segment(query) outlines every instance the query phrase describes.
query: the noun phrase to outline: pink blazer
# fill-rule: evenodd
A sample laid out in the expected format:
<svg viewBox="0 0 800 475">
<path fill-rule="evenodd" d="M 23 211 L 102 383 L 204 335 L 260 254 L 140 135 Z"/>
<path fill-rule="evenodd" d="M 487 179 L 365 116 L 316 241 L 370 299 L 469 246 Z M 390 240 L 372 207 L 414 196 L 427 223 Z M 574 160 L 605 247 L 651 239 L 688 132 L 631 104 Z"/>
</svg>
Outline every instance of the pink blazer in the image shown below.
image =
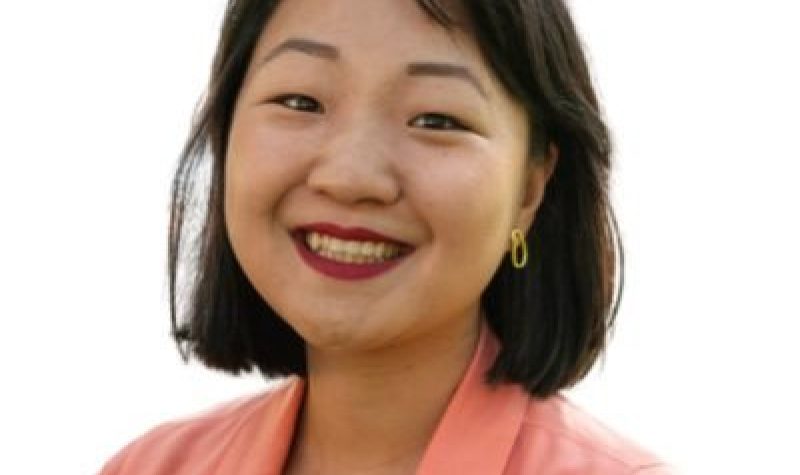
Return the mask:
<svg viewBox="0 0 800 475">
<path fill-rule="evenodd" d="M 561 396 L 544 399 L 533 399 L 517 385 L 506 384 L 493 387 L 484 383 L 483 377 L 498 351 L 498 343 L 485 325 L 476 352 L 433 435 L 417 471 L 417 475 L 512 475 L 531 474 L 554 475 L 663 475 L 674 473 L 654 456 L 610 430 Z M 194 418 L 163 424 L 127 446 L 105 465 L 100 475 L 280 475 L 288 454 L 304 392 L 304 380 L 291 376 L 269 392 L 236 401 Z"/>
</svg>

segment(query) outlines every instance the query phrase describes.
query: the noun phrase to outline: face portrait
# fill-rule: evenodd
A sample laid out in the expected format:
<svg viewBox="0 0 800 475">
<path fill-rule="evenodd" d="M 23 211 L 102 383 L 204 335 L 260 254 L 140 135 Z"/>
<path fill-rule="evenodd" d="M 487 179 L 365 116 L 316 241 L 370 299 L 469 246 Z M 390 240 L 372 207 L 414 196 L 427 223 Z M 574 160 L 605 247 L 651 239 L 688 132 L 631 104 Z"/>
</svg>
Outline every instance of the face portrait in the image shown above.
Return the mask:
<svg viewBox="0 0 800 475">
<path fill-rule="evenodd" d="M 493 76 L 472 38 L 464 30 L 443 28 L 411 0 L 294 0 L 280 3 L 260 38 L 238 97 L 232 119 L 225 164 L 225 222 L 234 253 L 249 280 L 266 302 L 301 335 L 311 349 L 367 351 L 427 338 L 451 338 L 476 326 L 480 315 L 480 296 L 508 249 L 511 229 L 529 230 L 555 160 L 529 160 L 529 120 L 523 107 L 515 102 Z"/>
</svg>

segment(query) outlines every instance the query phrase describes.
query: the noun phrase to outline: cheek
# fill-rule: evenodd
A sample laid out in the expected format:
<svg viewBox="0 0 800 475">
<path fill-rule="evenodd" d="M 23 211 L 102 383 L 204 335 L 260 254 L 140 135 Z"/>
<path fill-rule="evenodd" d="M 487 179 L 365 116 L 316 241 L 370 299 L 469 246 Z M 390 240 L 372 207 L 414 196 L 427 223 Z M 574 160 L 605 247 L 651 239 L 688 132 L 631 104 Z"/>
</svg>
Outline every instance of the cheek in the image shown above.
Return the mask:
<svg viewBox="0 0 800 475">
<path fill-rule="evenodd" d="M 414 179 L 414 188 L 409 190 L 408 197 L 417 196 L 413 206 L 417 209 L 425 224 L 430 227 L 430 247 L 427 259 L 420 259 L 420 268 L 415 270 L 421 277 L 419 290 L 425 310 L 433 315 L 454 315 L 475 304 L 502 260 L 508 245 L 512 204 L 508 191 L 512 182 L 510 175 L 499 168 L 466 161 L 462 163 L 430 165 L 426 174 Z"/>
<path fill-rule="evenodd" d="M 292 134 L 274 130 L 257 120 L 257 117 L 251 117 L 234 124 L 231 130 L 226 167 L 226 211 L 233 213 L 263 214 L 271 211 L 279 201 L 281 196 L 304 179 L 315 145 L 307 138 L 300 140 Z"/>
<path fill-rule="evenodd" d="M 415 206 L 428 214 L 428 220 L 434 234 L 446 245 L 464 252 L 476 252 L 475 246 L 489 246 L 495 250 L 504 245 L 506 235 L 511 225 L 511 219 L 514 203 L 513 192 L 517 187 L 514 175 L 501 160 L 493 156 L 454 156 L 431 162 L 424 172 L 414 176 L 413 182 L 419 198 Z"/>
</svg>

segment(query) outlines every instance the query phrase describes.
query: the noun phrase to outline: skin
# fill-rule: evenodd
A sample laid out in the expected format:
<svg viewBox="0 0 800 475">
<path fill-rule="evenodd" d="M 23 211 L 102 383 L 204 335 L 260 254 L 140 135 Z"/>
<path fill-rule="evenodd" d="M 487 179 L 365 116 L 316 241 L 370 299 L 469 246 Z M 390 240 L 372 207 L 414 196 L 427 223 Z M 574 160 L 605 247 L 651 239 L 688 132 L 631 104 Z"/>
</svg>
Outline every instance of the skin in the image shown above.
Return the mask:
<svg viewBox="0 0 800 475">
<path fill-rule="evenodd" d="M 475 349 L 481 321 L 480 296 L 508 249 L 511 229 L 529 230 L 556 160 L 556 149 L 533 163 L 528 155 L 528 119 L 523 108 L 512 99 L 492 75 L 473 40 L 463 31 L 449 32 L 432 21 L 413 1 L 381 0 L 295 0 L 281 3 L 259 40 L 235 108 L 227 152 L 225 194 L 226 223 L 235 255 L 259 294 L 306 340 L 309 369 L 308 390 L 285 473 L 367 474 L 412 473 Z M 369 228 L 415 246 L 413 252 L 389 272 L 366 280 L 346 281 L 324 276 L 303 263 L 289 234 L 299 225 L 321 221 Z M 463 66 L 471 76 L 443 76 L 423 67 L 409 75 L 409 64 L 434 62 Z M 296 48 L 279 47 L 294 38 Z M 309 47 L 311 41 L 328 47 Z"/>
</svg>

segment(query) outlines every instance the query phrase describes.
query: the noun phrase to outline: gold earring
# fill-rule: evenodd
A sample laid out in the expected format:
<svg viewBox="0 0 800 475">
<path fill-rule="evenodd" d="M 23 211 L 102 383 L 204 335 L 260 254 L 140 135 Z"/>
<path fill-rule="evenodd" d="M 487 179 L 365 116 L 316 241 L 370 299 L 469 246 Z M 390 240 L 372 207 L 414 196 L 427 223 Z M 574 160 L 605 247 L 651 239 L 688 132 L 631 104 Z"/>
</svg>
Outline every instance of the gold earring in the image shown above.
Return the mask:
<svg viewBox="0 0 800 475">
<path fill-rule="evenodd" d="M 528 253 L 527 244 L 523 233 L 520 229 L 516 228 L 511 231 L 511 251 L 510 255 L 512 264 L 516 269 L 521 269 L 525 267 L 528 257 Z"/>
</svg>

